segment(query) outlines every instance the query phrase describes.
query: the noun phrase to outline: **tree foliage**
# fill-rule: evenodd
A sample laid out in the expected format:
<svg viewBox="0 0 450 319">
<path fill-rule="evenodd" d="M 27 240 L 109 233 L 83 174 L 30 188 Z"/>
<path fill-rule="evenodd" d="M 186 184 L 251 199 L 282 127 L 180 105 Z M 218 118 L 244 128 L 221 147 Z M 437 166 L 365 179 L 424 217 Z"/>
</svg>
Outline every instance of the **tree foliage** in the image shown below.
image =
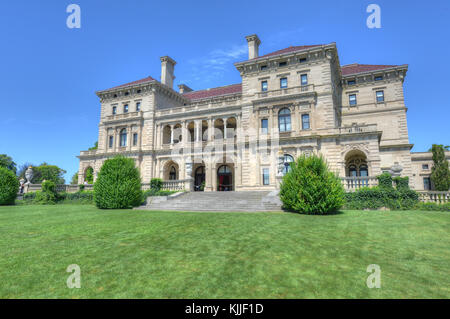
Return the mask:
<svg viewBox="0 0 450 319">
<path fill-rule="evenodd" d="M 15 174 L 10 170 L 4 167 L 0 167 L 0 205 L 13 205 L 17 196 L 18 191 L 19 187 L 19 182 Z"/>
<path fill-rule="evenodd" d="M 15 174 L 16 174 L 17 167 L 16 169 L 16 163 L 13 161 L 11 157 L 5 154 L 0 154 L 0 167 L 3 167 L 11 171 Z"/>
<path fill-rule="evenodd" d="M 133 159 L 118 156 L 107 160 L 103 163 L 94 186 L 94 200 L 97 207 L 107 209 L 129 208 L 140 205 L 142 201 L 141 181 L 139 171 L 135 166 Z"/>
<path fill-rule="evenodd" d="M 89 148 L 88 150 L 97 150 L 98 148 L 98 142 L 97 140 L 94 144 L 94 146 Z"/>
<path fill-rule="evenodd" d="M 78 172 L 77 172 L 72 176 L 71 180 L 71 184 L 74 185 L 78 184 Z"/>
<path fill-rule="evenodd" d="M 345 192 L 338 176 L 329 170 L 327 164 L 322 156 L 313 155 L 308 157 L 304 156 L 299 157 L 296 162 L 291 164 L 291 169 L 283 178 L 280 188 L 280 197 L 283 203 L 283 207 L 290 211 L 309 214 L 326 214 L 336 212 L 343 206 L 344 201 Z"/>
<path fill-rule="evenodd" d="M 441 191 L 448 191 L 450 187 L 450 175 L 449 164 L 445 156 L 445 148 L 441 145 L 433 144 L 432 149 L 433 166 L 432 168 L 431 179 L 433 182 L 436 190 Z"/>
<path fill-rule="evenodd" d="M 44 162 L 40 165 L 36 167 L 33 167 L 34 177 L 33 175 L 32 183 L 35 184 L 40 184 L 45 180 L 50 180 L 54 182 L 56 184 L 65 184 L 65 180 L 63 176 L 66 172 L 66 171 L 62 169 L 55 165 L 50 165 Z"/>
</svg>

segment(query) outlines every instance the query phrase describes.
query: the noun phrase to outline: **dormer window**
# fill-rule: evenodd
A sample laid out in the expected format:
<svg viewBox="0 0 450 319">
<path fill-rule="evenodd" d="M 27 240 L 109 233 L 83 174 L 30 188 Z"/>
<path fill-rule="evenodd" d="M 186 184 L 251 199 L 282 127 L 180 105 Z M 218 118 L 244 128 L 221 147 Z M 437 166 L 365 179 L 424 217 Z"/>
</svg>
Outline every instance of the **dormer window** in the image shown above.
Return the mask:
<svg viewBox="0 0 450 319">
<path fill-rule="evenodd" d="M 282 67 L 287 66 L 287 61 L 282 61 L 284 62 L 279 62 L 279 67 Z"/>
<path fill-rule="evenodd" d="M 347 83 L 349 86 L 354 85 L 356 85 L 356 80 L 348 80 Z"/>
<path fill-rule="evenodd" d="M 261 71 L 263 71 L 267 69 L 267 65 L 261 65 L 260 68 Z"/>
<path fill-rule="evenodd" d="M 129 108 L 128 105 L 129 104 L 125 104 L 123 107 L 123 113 L 128 113 Z"/>
<path fill-rule="evenodd" d="M 299 63 L 305 63 L 307 60 L 307 58 L 300 58 L 299 61 Z"/>
<path fill-rule="evenodd" d="M 382 81 L 383 80 L 383 76 L 375 76 L 375 79 L 373 80 L 378 81 Z"/>
</svg>

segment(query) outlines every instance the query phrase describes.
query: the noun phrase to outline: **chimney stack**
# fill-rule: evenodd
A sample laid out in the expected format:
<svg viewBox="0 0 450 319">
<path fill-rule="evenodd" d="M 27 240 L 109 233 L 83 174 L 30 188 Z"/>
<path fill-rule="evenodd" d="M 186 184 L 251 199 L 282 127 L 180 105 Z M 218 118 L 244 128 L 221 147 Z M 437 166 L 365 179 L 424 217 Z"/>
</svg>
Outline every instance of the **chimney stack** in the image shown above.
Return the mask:
<svg viewBox="0 0 450 319">
<path fill-rule="evenodd" d="M 178 85 L 179 91 L 180 95 L 181 94 L 193 91 L 191 88 L 184 84 L 180 84 Z"/>
<path fill-rule="evenodd" d="M 173 89 L 173 83 L 175 78 L 174 73 L 174 68 L 176 63 L 173 59 L 168 56 L 165 56 L 160 58 L 161 62 L 161 83 L 164 84 Z"/>
<path fill-rule="evenodd" d="M 247 36 L 246 35 L 246 39 L 248 43 L 248 52 L 249 60 L 251 59 L 258 58 L 259 56 L 259 46 L 261 42 L 257 35 L 255 34 Z"/>
</svg>

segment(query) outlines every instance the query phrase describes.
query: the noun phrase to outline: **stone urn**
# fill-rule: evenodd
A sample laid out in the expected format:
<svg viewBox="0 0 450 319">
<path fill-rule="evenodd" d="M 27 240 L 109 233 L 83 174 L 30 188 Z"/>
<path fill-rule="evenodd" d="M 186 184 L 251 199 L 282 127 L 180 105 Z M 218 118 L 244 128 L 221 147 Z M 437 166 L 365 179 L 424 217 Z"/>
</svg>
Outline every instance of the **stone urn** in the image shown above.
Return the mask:
<svg viewBox="0 0 450 319">
<path fill-rule="evenodd" d="M 27 180 L 26 184 L 31 184 L 31 181 L 34 175 L 33 171 L 32 166 L 29 166 L 27 170 L 25 172 L 25 177 Z"/>
</svg>

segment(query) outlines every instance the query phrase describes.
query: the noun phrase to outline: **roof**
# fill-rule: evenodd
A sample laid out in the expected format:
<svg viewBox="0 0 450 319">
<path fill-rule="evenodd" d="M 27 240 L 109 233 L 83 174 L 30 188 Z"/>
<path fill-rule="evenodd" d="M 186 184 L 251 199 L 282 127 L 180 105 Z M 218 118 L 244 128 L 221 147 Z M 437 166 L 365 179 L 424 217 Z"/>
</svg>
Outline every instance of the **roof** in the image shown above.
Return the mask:
<svg viewBox="0 0 450 319">
<path fill-rule="evenodd" d="M 343 76 L 367 72 L 382 70 L 395 67 L 399 66 L 397 65 L 373 65 L 361 64 L 353 63 L 355 64 L 346 65 L 341 67 Z"/>
<path fill-rule="evenodd" d="M 147 77 L 142 79 L 127 83 L 117 86 L 107 89 L 108 90 L 109 90 L 126 87 L 149 82 L 156 81 L 155 79 L 150 76 Z"/>
<path fill-rule="evenodd" d="M 274 56 L 289 53 L 305 50 L 310 48 L 322 46 L 323 45 L 305 45 L 301 46 L 291 46 L 287 48 L 272 52 L 262 56 L 257 57 L 256 59 L 260 58 Z"/>
<path fill-rule="evenodd" d="M 234 84 L 220 87 L 203 90 L 195 91 L 188 92 L 183 94 L 183 96 L 191 100 L 195 100 L 220 96 L 238 93 L 242 93 L 242 84 L 240 83 L 238 84 Z"/>
</svg>

